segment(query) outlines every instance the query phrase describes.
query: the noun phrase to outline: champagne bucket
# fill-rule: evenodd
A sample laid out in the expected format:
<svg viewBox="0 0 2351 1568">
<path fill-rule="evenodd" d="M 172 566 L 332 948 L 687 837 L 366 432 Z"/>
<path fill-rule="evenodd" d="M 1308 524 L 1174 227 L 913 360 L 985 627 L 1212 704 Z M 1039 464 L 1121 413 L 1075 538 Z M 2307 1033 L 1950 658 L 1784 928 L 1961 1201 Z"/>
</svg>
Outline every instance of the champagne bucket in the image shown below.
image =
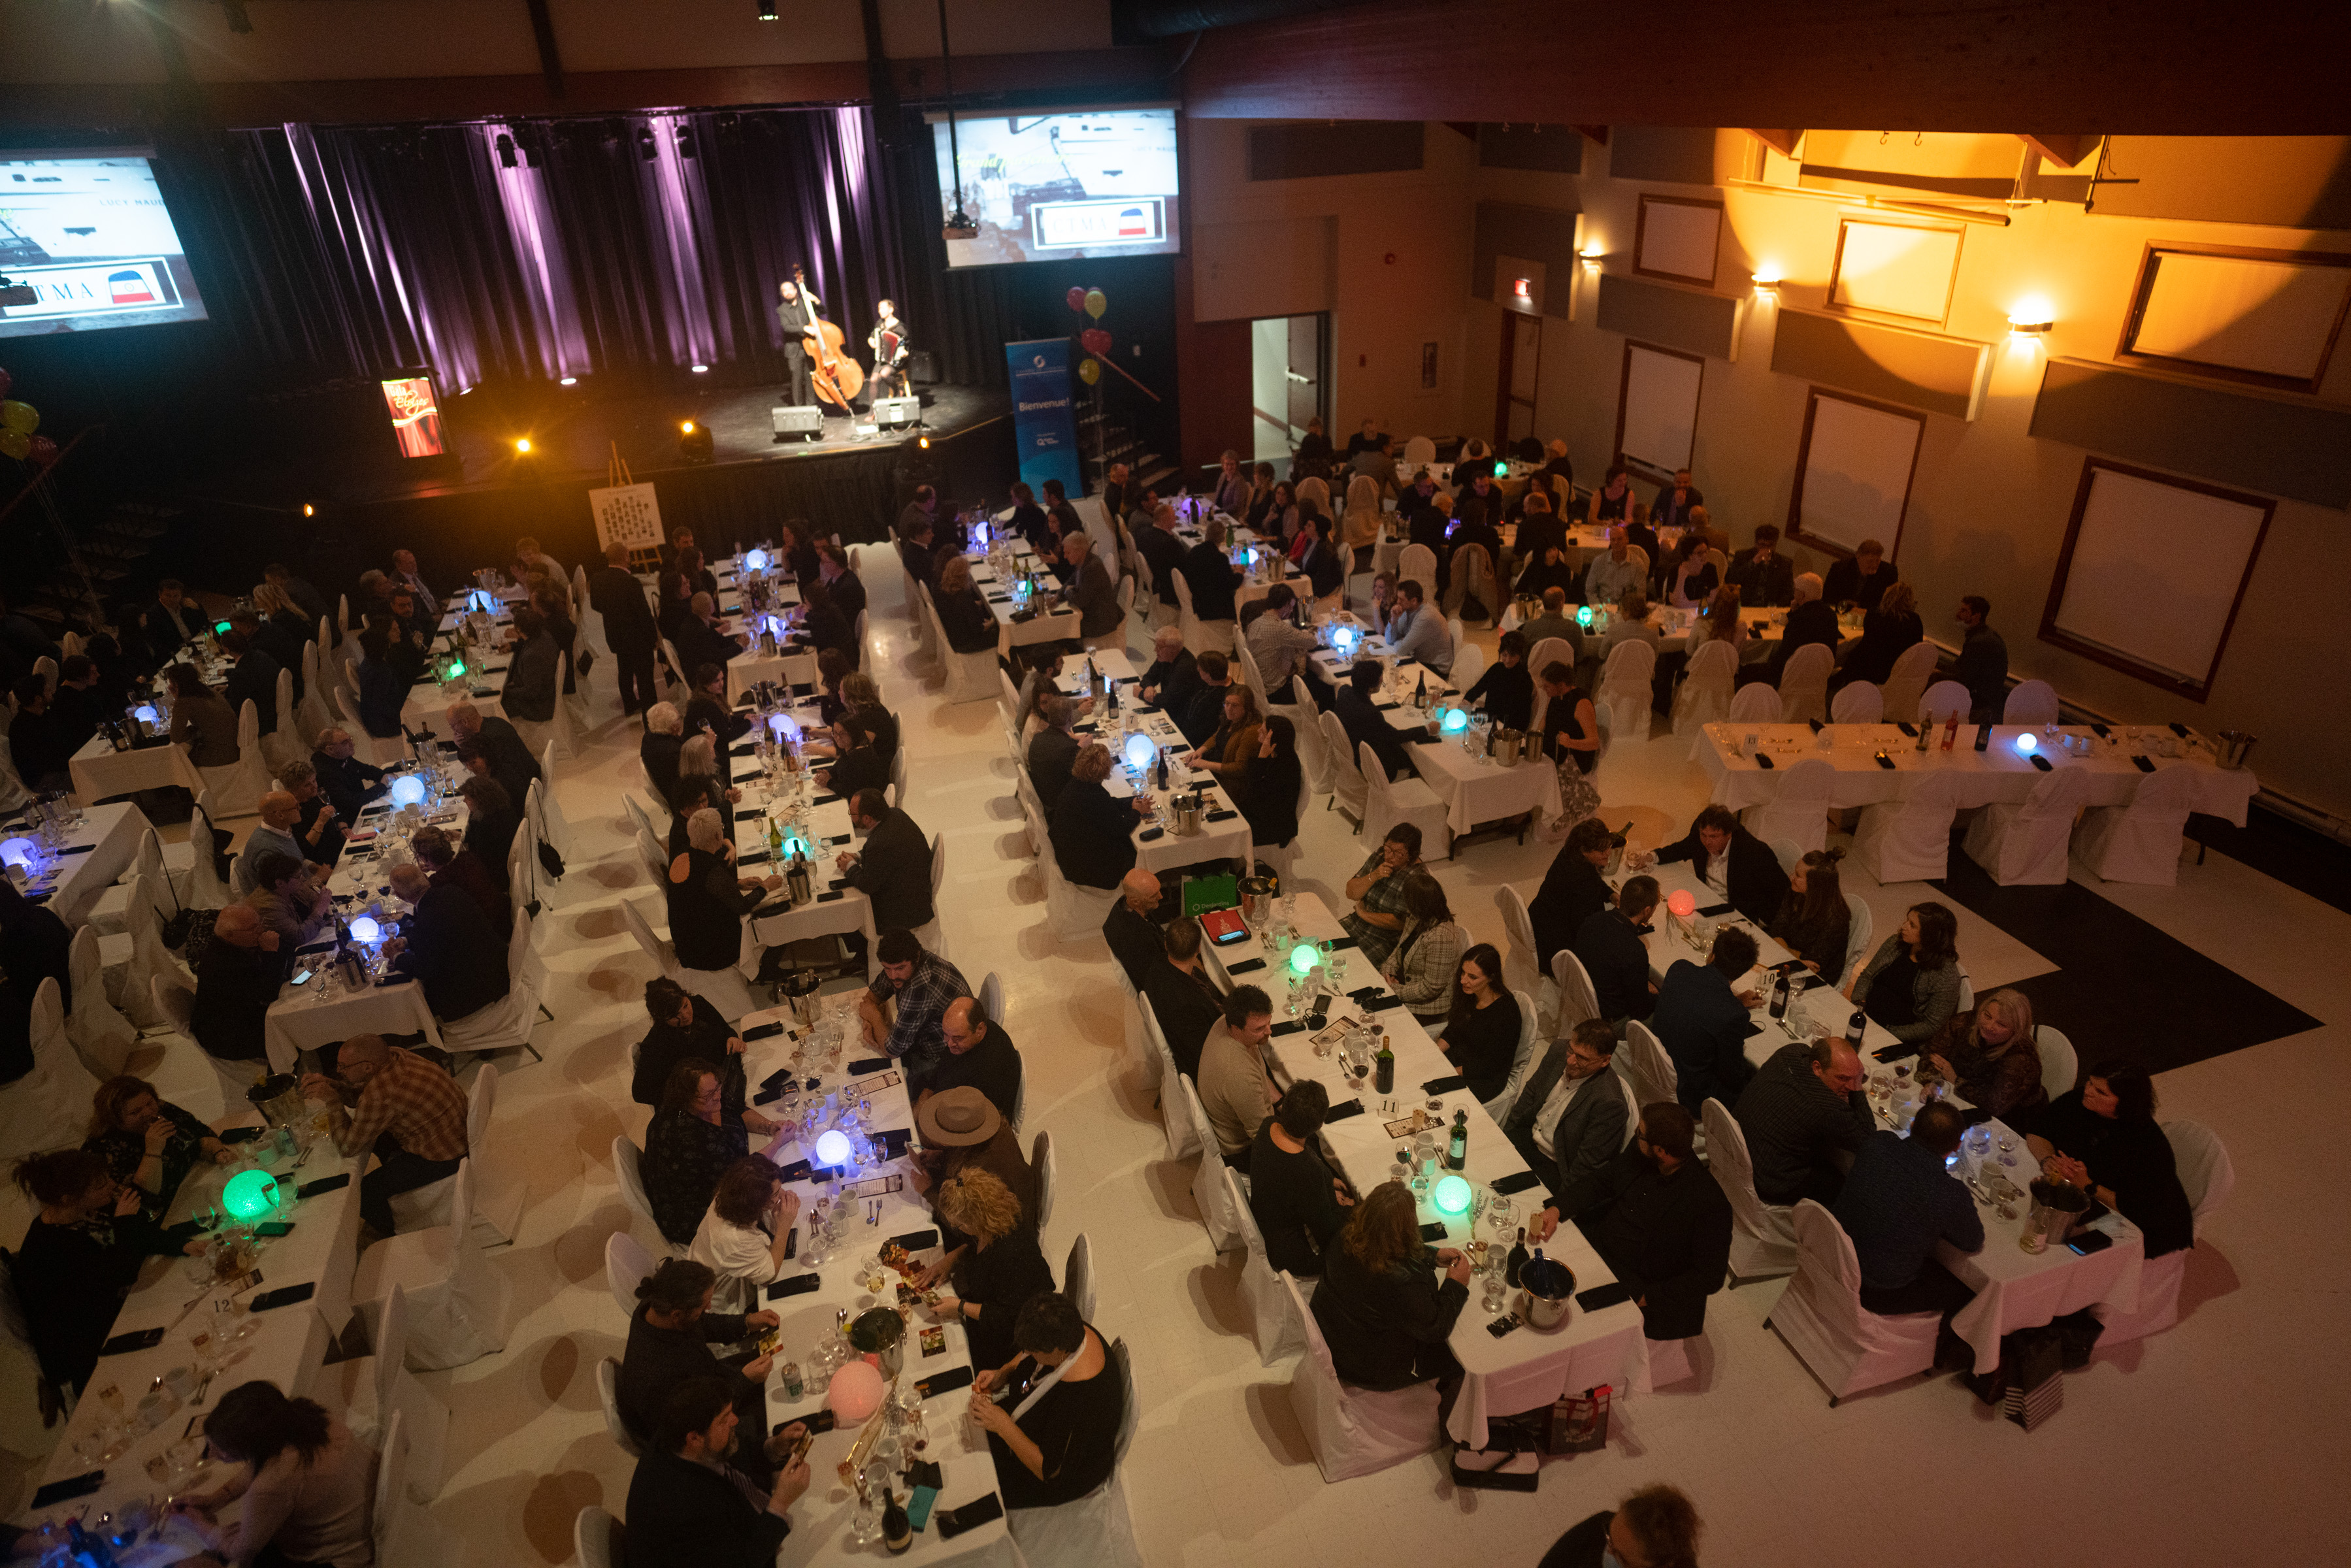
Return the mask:
<svg viewBox="0 0 2351 1568">
<path fill-rule="evenodd" d="M 1171 803 L 1172 830 L 1177 837 L 1196 836 L 1203 831 L 1205 814 L 1204 806 L 1200 798 L 1186 795 L 1175 799 Z"/>
<path fill-rule="evenodd" d="M 2231 730 L 2219 732 L 2218 738 L 2220 744 L 2218 763 L 2220 768 L 2237 771 L 2243 768 L 2247 755 L 2258 740 L 2258 737 L 2242 731 Z"/>
<path fill-rule="evenodd" d="M 1503 767 L 1514 767 L 1527 756 L 1528 737 L 1524 731 L 1496 725 L 1489 730 L 1486 748 L 1488 757 Z"/>
<path fill-rule="evenodd" d="M 308 1108 L 299 1093 L 299 1080 L 293 1074 L 279 1073 L 269 1076 L 247 1091 L 248 1099 L 270 1126 L 287 1126 L 307 1116 Z"/>
<path fill-rule="evenodd" d="M 1531 1259 L 1520 1270 L 1520 1284 L 1527 1299 L 1527 1319 L 1529 1326 L 1538 1331 L 1555 1331 L 1568 1321 L 1575 1285 L 1573 1271 L 1564 1264 L 1547 1257 L 1538 1262 Z"/>
<path fill-rule="evenodd" d="M 815 971 L 804 967 L 788 972 L 777 989 L 789 1005 L 795 1022 L 803 1027 L 813 1025 L 817 1020 L 820 1009 L 818 992 L 820 979 Z"/>
</svg>

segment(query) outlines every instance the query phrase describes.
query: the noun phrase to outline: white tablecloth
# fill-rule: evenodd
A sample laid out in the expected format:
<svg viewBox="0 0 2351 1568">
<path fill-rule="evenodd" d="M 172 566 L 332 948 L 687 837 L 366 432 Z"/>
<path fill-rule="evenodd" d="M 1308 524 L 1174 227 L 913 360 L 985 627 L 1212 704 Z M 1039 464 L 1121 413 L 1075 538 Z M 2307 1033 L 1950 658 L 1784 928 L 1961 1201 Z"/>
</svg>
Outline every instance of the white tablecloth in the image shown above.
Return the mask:
<svg viewBox="0 0 2351 1568">
<path fill-rule="evenodd" d="M 1719 723 L 1706 727 L 1693 754 L 1713 781 L 1713 800 L 1736 810 L 1773 800 L 1791 765 L 1813 757 L 1828 761 L 1835 771 L 1829 804 L 1837 809 L 1904 799 L 1926 773 L 1945 771 L 1961 774 L 1960 807 L 2023 801 L 2042 775 L 2015 746 L 2016 737 L 2030 732 L 2037 737 L 2036 755 L 2046 756 L 2054 767 L 2084 769 L 2089 776 L 2089 807 L 2129 804 L 2144 778 L 2130 758 L 2147 754 L 2156 769 L 2189 768 L 2197 779 L 2189 809 L 2244 825 L 2248 803 L 2260 787 L 2252 770 L 2220 768 L 2207 747 L 2172 760 L 2156 754 L 2161 741 L 2177 741 L 2169 729 L 2116 728 L 2106 740 L 2081 727 L 2063 727 L 2060 733 L 2089 739 L 2089 753 L 2064 754 L 2036 727 L 1995 726 L 1986 751 L 1973 750 L 1974 727 L 1962 723 L 1953 749 L 1942 751 L 1938 731 L 1925 753 L 1895 725 L 1827 725 L 1816 737 L 1808 725 Z M 1772 769 L 1761 768 L 1746 741 L 1750 735 L 1774 759 Z M 1881 749 L 1895 765 L 1889 771 L 1875 760 Z"/>
<path fill-rule="evenodd" d="M 862 932 L 870 941 L 876 936 L 869 896 L 853 887 L 840 889 L 840 897 L 818 902 L 840 873 L 834 862 L 837 854 L 854 846 L 847 801 L 836 798 L 810 807 L 803 828 L 811 854 L 811 901 L 797 907 L 789 906 L 781 891 L 772 896 L 772 903 L 747 919 L 744 960 L 756 969 L 758 948 L 831 934 Z M 779 816 L 789 799 L 788 790 L 771 788 L 751 758 L 729 759 L 743 797 L 736 810 L 759 814 L 735 823 L 738 869 L 743 876 L 783 875 L 783 867 L 769 862 L 766 823 L 771 809 Z M 813 803 L 826 794 L 810 780 L 804 799 Z M 803 721 L 814 722 L 814 709 L 799 710 Z"/>
<path fill-rule="evenodd" d="M 1482 1277 L 1472 1277 L 1471 1294 L 1447 1342 L 1467 1376 L 1447 1424 L 1453 1439 L 1471 1448 L 1484 1446 L 1489 1418 L 1547 1406 L 1562 1395 L 1608 1384 L 1620 1395 L 1631 1391 L 1646 1367 L 1647 1351 L 1639 1309 L 1626 1301 L 1593 1312 L 1573 1307 L 1562 1327 L 1546 1333 L 1524 1326 L 1498 1340 L 1487 1331 Z M 1372 1012 L 1343 998 L 1333 1004 L 1326 1028 L 1348 1018 L 1382 1024 L 1396 1058 L 1394 1099 L 1402 1111 L 1382 1115 L 1379 1096 L 1367 1085 L 1359 1092 L 1334 1056 L 1317 1056 L 1302 1019 L 1285 1019 L 1284 979 L 1261 945 L 1202 949 L 1220 987 L 1236 979 L 1267 988 L 1277 1006 L 1276 1033 L 1269 1046 L 1269 1067 L 1280 1084 L 1309 1077 L 1325 1084 L 1334 1105 L 1361 1098 L 1364 1113 L 1325 1124 L 1322 1140 L 1359 1194 L 1395 1176 L 1396 1152 L 1409 1144 L 1388 1136 L 1385 1124 L 1431 1102 L 1422 1084 L 1456 1074 L 1451 1062 L 1402 1006 Z M 1437 1097 L 1440 1121 L 1449 1124 L 1455 1111 L 1468 1111 L 1468 1156 L 1462 1176 L 1479 1186 L 1528 1170 L 1522 1159 L 1466 1087 Z M 1574 1225 L 1563 1223 L 1542 1250 L 1572 1269 L 1579 1291 L 1614 1281 L 1613 1273 Z M 1319 940 L 1344 936 L 1338 917 L 1313 894 L 1300 894 L 1294 915 L 1301 936 Z M 1442 1217 L 1426 1201 L 1417 1213 L 1422 1223 L 1444 1219 L 1449 1233 L 1444 1244 L 1458 1247 L 1472 1239 L 1466 1217 Z M 1343 983 L 1351 991 L 1369 986 L 1390 994 L 1372 967 L 1354 952 Z M 1545 1195 L 1539 1185 L 1511 1197 L 1520 1221 L 1539 1209 Z M 1481 1218 L 1475 1237 L 1493 1243 L 1499 1233 Z M 1262 960 L 1266 966 L 1233 976 L 1226 966 Z"/>
<path fill-rule="evenodd" d="M 999 628 L 999 652 L 1008 658 L 1014 647 L 1040 643 L 1079 639 L 1081 616 L 1075 609 L 1048 608 L 1058 582 L 1025 542 L 1015 542 L 1016 560 L 1035 571 L 1038 580 L 1037 613 L 1028 621 L 1017 622 L 1011 618 L 1021 606 L 1014 602 L 1010 581 L 999 580 L 984 554 L 971 558 L 974 584 L 980 590 Z M 1116 565 L 1110 566 L 1115 582 Z"/>
<path fill-rule="evenodd" d="M 183 746 L 168 742 L 117 753 L 103 736 L 94 737 L 68 760 L 75 798 L 86 804 L 144 789 L 179 786 L 197 794 L 205 786 Z"/>
<path fill-rule="evenodd" d="M 46 884 L 49 894 L 46 905 L 69 926 L 81 925 L 98 899 L 132 865 L 142 836 L 151 825 L 137 807 L 127 802 L 87 807 L 84 824 L 63 834 L 54 856 L 55 877 Z M 28 891 L 37 896 L 43 889 L 37 885 Z"/>
<path fill-rule="evenodd" d="M 1458 737 L 1408 745 L 1416 773 L 1447 806 L 1448 829 L 1457 835 L 1468 832 L 1477 823 L 1499 821 L 1531 812 L 1555 817 L 1563 810 L 1555 763 L 1534 757 L 1508 767 L 1466 750 Z M 1379 701 L 1396 705 L 1387 712 L 1391 727 L 1405 735 L 1425 735 L 1427 727 L 1412 704 L 1421 670 L 1416 664 L 1391 673 Z M 1345 681 L 1349 664 L 1327 648 L 1313 655 L 1318 673 L 1334 686 Z M 1449 682 L 1433 682 L 1430 695 L 1457 700 L 1460 693 Z M 1384 642 L 1375 637 L 1365 640 L 1363 656 L 1374 657 L 1384 651 Z"/>
</svg>

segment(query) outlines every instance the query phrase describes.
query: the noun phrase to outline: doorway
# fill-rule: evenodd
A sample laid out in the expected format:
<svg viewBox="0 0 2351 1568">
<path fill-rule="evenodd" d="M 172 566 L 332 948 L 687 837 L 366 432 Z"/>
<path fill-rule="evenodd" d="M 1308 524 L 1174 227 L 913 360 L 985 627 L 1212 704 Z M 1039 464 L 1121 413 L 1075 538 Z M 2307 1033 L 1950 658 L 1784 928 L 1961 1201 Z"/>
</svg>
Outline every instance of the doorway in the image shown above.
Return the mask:
<svg viewBox="0 0 2351 1568">
<path fill-rule="evenodd" d="M 1501 319 L 1496 447 L 1504 451 L 1533 433 L 1542 334 L 1541 317 L 1506 309 Z"/>
<path fill-rule="evenodd" d="M 1328 316 L 1322 312 L 1251 320 L 1252 461 L 1271 463 L 1286 476 L 1290 458 L 1310 419 L 1322 418 L 1328 429 L 1327 388 Z"/>
</svg>

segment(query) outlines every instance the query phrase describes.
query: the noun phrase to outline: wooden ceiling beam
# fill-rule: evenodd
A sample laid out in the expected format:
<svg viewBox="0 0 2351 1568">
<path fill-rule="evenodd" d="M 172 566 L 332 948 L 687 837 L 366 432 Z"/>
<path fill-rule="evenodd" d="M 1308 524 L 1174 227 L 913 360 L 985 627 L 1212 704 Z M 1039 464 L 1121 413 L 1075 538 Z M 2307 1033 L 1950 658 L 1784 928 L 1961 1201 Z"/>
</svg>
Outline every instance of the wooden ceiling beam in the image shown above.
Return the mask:
<svg viewBox="0 0 2351 1568">
<path fill-rule="evenodd" d="M 1792 159 L 1796 157 L 1796 147 L 1803 134 L 1802 129 L 1771 130 L 1748 128 L 1746 133 L 1784 156 Z"/>
<path fill-rule="evenodd" d="M 2041 156 L 2062 168 L 2072 168 L 2096 145 L 2099 138 L 2094 135 L 2074 133 L 2016 133 L 2019 140 Z"/>
</svg>

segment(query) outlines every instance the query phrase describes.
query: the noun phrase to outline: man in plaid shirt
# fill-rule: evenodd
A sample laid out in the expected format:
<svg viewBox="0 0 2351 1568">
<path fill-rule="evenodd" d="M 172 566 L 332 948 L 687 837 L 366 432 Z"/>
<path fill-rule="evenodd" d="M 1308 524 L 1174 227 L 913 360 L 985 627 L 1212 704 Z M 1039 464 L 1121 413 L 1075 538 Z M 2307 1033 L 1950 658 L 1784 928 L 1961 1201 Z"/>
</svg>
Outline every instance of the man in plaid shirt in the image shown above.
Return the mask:
<svg viewBox="0 0 2351 1568">
<path fill-rule="evenodd" d="M 467 1102 L 449 1073 L 405 1050 L 392 1047 L 379 1035 L 351 1037 L 340 1046 L 335 1077 L 306 1073 L 300 1087 L 305 1098 L 330 1104 L 335 1145 L 348 1158 L 361 1160 L 372 1150 L 379 1162 L 360 1182 L 362 1220 L 382 1237 L 394 1233 L 391 1197 L 455 1175 L 467 1152 Z"/>
<path fill-rule="evenodd" d="M 858 1003 L 865 1042 L 901 1062 L 910 1092 L 916 1093 L 946 1054 L 943 1019 L 949 1003 L 975 994 L 958 970 L 947 961 L 925 950 L 911 932 L 893 929 L 877 939 L 876 956 L 883 969 Z M 885 1018 L 883 1004 L 895 998 L 895 1019 Z"/>
</svg>

